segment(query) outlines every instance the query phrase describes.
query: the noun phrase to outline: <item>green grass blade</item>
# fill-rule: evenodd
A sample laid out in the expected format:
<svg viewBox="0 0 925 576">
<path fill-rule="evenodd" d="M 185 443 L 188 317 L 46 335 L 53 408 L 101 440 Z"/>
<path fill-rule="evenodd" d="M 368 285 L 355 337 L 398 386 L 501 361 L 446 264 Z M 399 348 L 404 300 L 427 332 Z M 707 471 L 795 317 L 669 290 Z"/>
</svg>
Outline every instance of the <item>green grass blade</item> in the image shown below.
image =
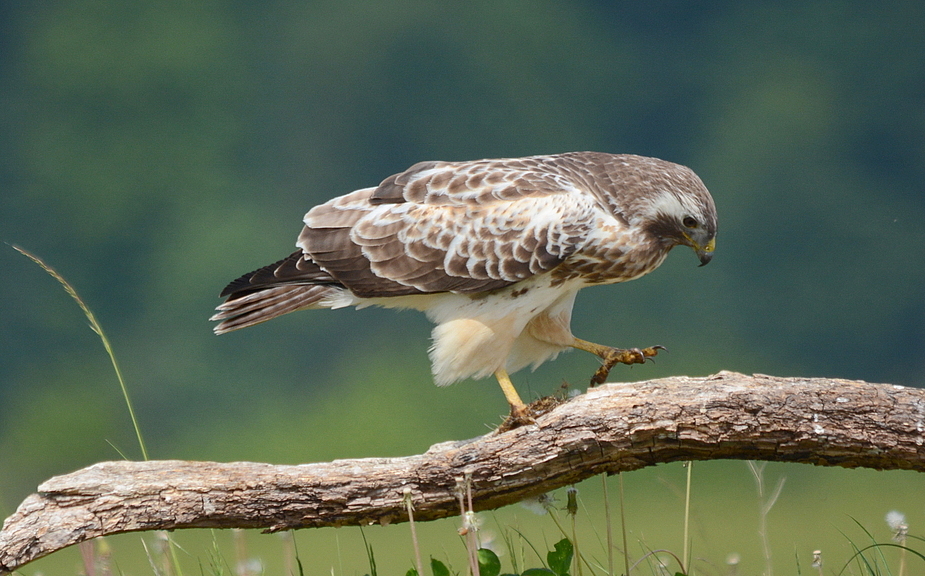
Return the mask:
<svg viewBox="0 0 925 576">
<path fill-rule="evenodd" d="M 881 549 L 885 547 L 897 548 L 908 552 L 916 556 L 925 562 L 925 555 L 915 550 L 899 544 L 891 543 L 875 543 L 868 545 L 863 548 L 857 548 L 852 541 L 852 546 L 855 547 L 855 553 L 846 561 L 844 566 L 837 574 L 842 575 L 853 560 L 857 558 L 861 558 L 871 574 L 880 574 L 869 563 L 864 556 L 865 552 L 876 547 L 878 553 L 883 557 Z"/>
<path fill-rule="evenodd" d="M 851 558 L 847 561 L 841 571 L 837 573 L 840 576 L 847 569 L 851 562 L 856 560 L 858 563 L 859 569 L 866 567 L 867 573 L 872 575 L 877 573 L 871 565 L 869 561 L 862 551 L 846 533 L 840 529 L 836 528 L 846 539 L 849 543 L 854 551 L 854 553 Z M 861 526 L 862 530 L 867 531 Z"/>
<path fill-rule="evenodd" d="M 376 563 L 373 548 L 368 542 L 365 536 L 365 533 L 362 526 L 360 526 L 360 531 L 363 541 L 370 569 L 369 576 L 378 576 Z"/>
<path fill-rule="evenodd" d="M 93 313 L 69 282 L 53 268 L 37 256 L 15 245 L 11 245 L 11 247 L 37 264 L 47 273 L 60 283 L 64 289 L 78 305 L 90 323 L 90 327 L 99 337 L 110 359 L 122 392 L 137 438 L 144 461 L 149 460 L 147 451 L 122 373 L 109 340 Z"/>
<path fill-rule="evenodd" d="M 867 535 L 872 544 L 866 547 L 861 551 L 869 550 L 872 547 L 877 545 L 876 539 L 870 531 L 864 527 L 862 523 L 852 516 L 847 516 Z M 887 572 L 891 574 L 888 563 L 881 549 L 877 546 L 877 551 L 881 562 Z M 877 566 L 877 562 L 875 561 L 873 566 Z"/>
</svg>

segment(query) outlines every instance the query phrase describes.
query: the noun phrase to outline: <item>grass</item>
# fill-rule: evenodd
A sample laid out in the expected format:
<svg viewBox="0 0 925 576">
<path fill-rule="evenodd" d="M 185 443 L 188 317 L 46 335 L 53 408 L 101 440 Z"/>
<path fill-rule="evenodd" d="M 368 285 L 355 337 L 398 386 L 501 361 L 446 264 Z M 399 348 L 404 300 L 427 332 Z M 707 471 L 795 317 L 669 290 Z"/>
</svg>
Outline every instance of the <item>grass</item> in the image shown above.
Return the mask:
<svg viewBox="0 0 925 576">
<path fill-rule="evenodd" d="M 37 256 L 13 244 L 12 248 L 29 258 L 38 265 L 47 273 L 60 283 L 69 296 L 75 301 L 86 317 L 92 330 L 98 335 L 109 358 L 114 371 L 130 416 L 143 459 L 148 460 L 148 452 L 135 413 L 122 372 L 117 361 L 114 350 L 102 327 L 89 307 L 82 299 L 68 281 L 53 268 Z"/>
<path fill-rule="evenodd" d="M 594 489 L 571 487 L 565 490 L 564 506 L 552 495 L 539 499 L 525 521 L 522 514 L 508 510 L 491 515 L 504 546 L 498 551 L 482 517 L 473 512 L 471 476 L 461 478 L 457 487 L 461 521 L 455 538 L 445 529 L 451 521 L 430 523 L 431 540 L 425 545 L 413 517 L 414 505 L 411 491 L 405 492 L 405 505 L 412 522 L 403 530 L 408 555 L 406 576 L 477 574 L 484 576 L 611 576 L 619 563 L 621 574 L 667 576 L 736 575 L 741 568 L 739 555 L 730 554 L 724 562 L 694 556 L 695 511 L 692 490 L 694 475 L 690 461 L 684 468 L 684 487 L 676 490 L 682 511 L 680 554 L 649 545 L 664 538 L 644 535 L 639 518 L 628 522 L 628 509 L 637 502 L 626 494 L 624 474 L 619 474 L 619 510 L 612 510 L 607 477 L 602 477 L 599 493 L 591 494 L 594 501 L 589 507 L 580 494 Z M 363 545 L 341 548 L 340 532 L 319 549 L 335 550 L 335 561 L 299 556 L 295 533 L 260 537 L 246 531 L 197 531 L 209 535 L 204 552 L 191 552 L 193 546 L 181 546 L 174 534 L 163 532 L 98 539 L 78 546 L 83 571 L 53 570 L 58 574 L 80 573 L 90 576 L 144 573 L 123 571 L 116 559 L 122 547 L 139 541 L 150 574 L 157 576 L 258 576 L 281 573 L 286 576 L 359 574 L 356 559 L 365 558 L 363 569 L 368 576 L 378 576 L 382 569 L 373 543 L 362 528 L 357 529 Z M 821 549 L 814 549 L 807 574 L 848 574 L 862 576 L 904 576 L 925 572 L 925 555 L 915 549 L 925 543 L 925 539 L 910 534 L 906 516 L 892 511 L 885 517 L 893 541 L 881 541 L 861 521 L 850 519 L 863 535 L 859 538 L 840 532 L 849 549 L 842 562 L 825 560 L 835 567 L 825 567 Z M 763 556 L 762 575 L 773 576 L 771 513 L 783 493 L 784 477 L 773 483 L 767 479 L 767 463 L 746 462 L 755 489 L 750 499 L 758 504 L 754 536 Z M 13 246 L 56 279 L 85 314 L 93 331 L 98 335 L 114 369 L 144 459 L 149 455 L 113 347 L 88 305 L 59 273 L 34 254 Z M 265 555 L 268 541 L 282 541 L 277 565 Z M 647 509 L 655 518 L 671 509 L 651 500 Z M 619 517 L 622 548 L 614 545 L 612 518 Z M 402 554 L 401 545 L 383 544 L 390 557 Z M 435 549 L 425 570 L 422 553 L 426 545 Z M 803 574 L 799 552 L 789 573 Z M 51 557 L 17 573 L 24 576 L 36 566 L 50 565 Z M 703 495 L 704 501 L 715 506 L 720 499 Z M 645 470 L 632 474 L 633 480 L 646 478 Z M 654 523 L 671 526 L 677 523 L 662 518 Z M 263 552 L 251 554 L 250 543 Z M 630 551 L 631 535 L 638 552 Z M 603 522 L 604 538 L 596 528 Z M 65 557 L 66 551 L 52 556 Z"/>
<path fill-rule="evenodd" d="M 747 465 L 755 482 L 756 489 L 759 506 L 758 521 L 758 535 L 760 539 L 765 560 L 765 576 L 773 576 L 772 552 L 768 534 L 767 522 L 769 513 L 779 498 L 785 482 L 785 477 L 780 478 L 775 488 L 770 494 L 766 494 L 765 480 L 764 473 L 767 462 L 761 462 L 747 461 Z"/>
</svg>

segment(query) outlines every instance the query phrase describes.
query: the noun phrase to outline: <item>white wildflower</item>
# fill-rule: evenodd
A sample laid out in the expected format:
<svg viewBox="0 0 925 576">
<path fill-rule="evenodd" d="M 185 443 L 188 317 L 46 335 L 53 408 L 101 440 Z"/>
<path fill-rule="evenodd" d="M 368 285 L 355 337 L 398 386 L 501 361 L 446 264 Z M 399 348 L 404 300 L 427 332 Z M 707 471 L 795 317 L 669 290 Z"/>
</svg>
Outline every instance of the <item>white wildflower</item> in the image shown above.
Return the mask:
<svg viewBox="0 0 925 576">
<path fill-rule="evenodd" d="M 538 515 L 545 515 L 554 504 L 556 498 L 550 493 L 546 493 L 533 498 L 526 499 L 520 502 L 523 507 Z"/>
<path fill-rule="evenodd" d="M 908 525 L 904 514 L 894 510 L 887 513 L 885 519 L 893 534 L 892 539 L 897 542 L 905 542 L 908 532 Z"/>
</svg>

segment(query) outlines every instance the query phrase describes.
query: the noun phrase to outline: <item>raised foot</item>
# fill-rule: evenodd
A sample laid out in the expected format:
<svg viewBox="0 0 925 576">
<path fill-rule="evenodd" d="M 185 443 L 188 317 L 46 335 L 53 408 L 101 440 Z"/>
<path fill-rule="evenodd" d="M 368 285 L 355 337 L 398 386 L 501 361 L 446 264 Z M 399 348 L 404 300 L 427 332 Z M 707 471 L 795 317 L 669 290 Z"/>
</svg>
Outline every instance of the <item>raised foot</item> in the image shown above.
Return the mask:
<svg viewBox="0 0 925 576">
<path fill-rule="evenodd" d="M 603 363 L 591 378 L 591 386 L 602 384 L 607 380 L 610 370 L 617 364 L 642 364 L 657 355 L 659 350 L 667 350 L 664 346 L 658 345 L 641 349 L 637 348 L 628 349 L 608 348 L 602 357 Z"/>
</svg>

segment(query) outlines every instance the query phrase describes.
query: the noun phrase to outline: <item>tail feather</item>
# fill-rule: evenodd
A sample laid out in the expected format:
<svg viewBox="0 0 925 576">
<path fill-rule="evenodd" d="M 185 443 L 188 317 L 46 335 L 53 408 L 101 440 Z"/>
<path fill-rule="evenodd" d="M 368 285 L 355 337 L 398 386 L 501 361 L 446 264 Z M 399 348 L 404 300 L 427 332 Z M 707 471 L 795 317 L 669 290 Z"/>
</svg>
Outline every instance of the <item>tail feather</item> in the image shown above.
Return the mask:
<svg viewBox="0 0 925 576">
<path fill-rule="evenodd" d="M 257 324 L 296 310 L 318 306 L 319 302 L 343 291 L 345 287 L 298 250 L 283 260 L 244 275 L 230 283 L 220 294 L 228 299 L 216 308 L 218 312 L 209 319 L 221 322 L 213 329 L 217 335 Z"/>
<path fill-rule="evenodd" d="M 215 334 L 221 334 L 261 323 L 281 315 L 301 309 L 313 307 L 340 289 L 327 285 L 298 285 L 288 284 L 259 290 L 237 298 L 232 298 L 217 307 L 218 312 L 209 319 L 220 322 L 214 329 Z"/>
</svg>

